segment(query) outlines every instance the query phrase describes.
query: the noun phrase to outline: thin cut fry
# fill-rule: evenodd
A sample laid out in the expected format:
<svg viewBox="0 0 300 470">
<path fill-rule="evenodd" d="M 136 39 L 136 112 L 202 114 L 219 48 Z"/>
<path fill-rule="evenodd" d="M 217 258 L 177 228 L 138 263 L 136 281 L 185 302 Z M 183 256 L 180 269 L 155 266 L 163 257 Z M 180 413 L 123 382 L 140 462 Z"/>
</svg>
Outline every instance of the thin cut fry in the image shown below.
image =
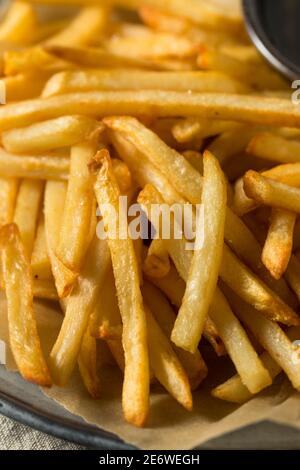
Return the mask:
<svg viewBox="0 0 300 470">
<path fill-rule="evenodd" d="M 51 280 L 38 279 L 34 279 L 33 282 L 33 294 L 35 298 L 45 299 L 54 301 L 58 301 L 59 299 L 55 285 L 53 281 Z"/>
<path fill-rule="evenodd" d="M 272 212 L 271 220 L 267 238 L 262 253 L 262 261 L 275 279 L 280 279 L 286 270 L 292 253 L 293 243 L 293 233 L 296 220 L 296 214 L 292 212 L 274 209 Z"/>
<path fill-rule="evenodd" d="M 242 381 L 252 393 L 257 393 L 272 383 L 270 375 L 261 362 L 256 352 L 247 336 L 245 331 L 242 326 L 234 315 L 226 299 L 220 290 L 217 287 L 210 309 L 210 316 L 215 323 L 228 353 L 240 375 Z"/>
<path fill-rule="evenodd" d="M 269 133 L 261 133 L 254 136 L 250 142 L 247 148 L 247 152 L 260 158 L 272 161 L 272 162 L 287 163 L 295 163 L 300 162 L 300 143 L 296 141 L 292 141 L 284 138 L 275 134 Z"/>
<path fill-rule="evenodd" d="M 268 205 L 275 208 L 300 213 L 300 189 L 288 185 L 274 180 L 270 178 L 267 178 L 254 171 L 250 170 L 246 174 L 243 179 L 244 183 L 244 188 L 246 195 L 261 204 Z"/>
<path fill-rule="evenodd" d="M 27 43 L 28 45 L 33 38 L 34 31 L 37 25 L 37 16 L 34 8 L 30 5 L 20 1 L 12 2 L 4 19 L 0 26 L 0 41 L 4 43 L 9 42 L 22 46 Z"/>
<path fill-rule="evenodd" d="M 79 272 L 82 266 L 85 254 L 88 247 L 86 243 L 90 228 L 90 221 L 93 216 L 92 211 L 94 207 L 93 180 L 92 176 L 89 171 L 88 165 L 94 156 L 96 151 L 96 141 L 91 141 L 84 142 L 73 147 L 71 151 L 70 173 L 63 215 L 62 217 L 58 248 L 56 248 L 56 253 L 59 259 L 72 271 Z"/>
<path fill-rule="evenodd" d="M 171 345 L 171 343 L 165 335 L 154 318 L 149 308 L 145 304 L 145 309 L 147 321 L 149 351 L 149 355 L 151 366 L 155 375 L 158 380 L 181 405 L 188 410 L 191 411 L 193 405 L 191 392 L 188 378 Z"/>
<path fill-rule="evenodd" d="M 39 279 L 48 280 L 52 278 L 51 263 L 48 254 L 46 238 L 44 217 L 41 216 L 38 224 L 35 241 L 34 242 L 31 259 L 31 264 L 32 274 L 34 279 Z"/>
<path fill-rule="evenodd" d="M 247 325 L 263 347 L 267 350 L 274 360 L 281 366 L 296 389 L 300 389 L 300 382 L 299 375 L 300 363 L 293 360 L 295 350 L 291 342 L 278 324 L 267 319 L 258 312 L 252 307 L 242 301 L 234 293 L 230 297 L 230 301 L 234 308 L 235 313 L 242 322 Z"/>
<path fill-rule="evenodd" d="M 39 211 L 43 193 L 44 185 L 42 181 L 26 179 L 21 182 L 16 202 L 14 217 L 14 221 L 18 226 L 26 254 L 31 259 L 32 252 L 38 220 Z"/>
<path fill-rule="evenodd" d="M 44 179 L 49 180 L 57 179 L 66 180 L 68 177 L 70 163 L 69 158 L 64 157 L 47 155 L 41 156 L 26 156 L 7 153 L 6 151 L 0 148 L 0 172 L 2 177 L 13 178 L 21 178 Z"/>
<path fill-rule="evenodd" d="M 14 211 L 18 188 L 19 183 L 17 179 L 13 178 L 7 178 L 1 177 L 0 180 L 0 226 L 8 224 L 13 222 Z"/>
<path fill-rule="evenodd" d="M 108 239 L 115 279 L 119 305 L 123 324 L 123 343 L 125 354 L 125 367 L 123 391 L 123 408 L 126 421 L 141 427 L 145 422 L 148 413 L 149 399 L 149 371 L 146 332 L 146 321 L 140 289 L 138 269 L 132 240 L 128 235 L 127 220 L 122 220 L 124 225 L 120 226 L 119 202 L 120 192 L 113 174 L 109 156 L 103 151 L 100 155 L 102 166 L 98 174 L 95 190 L 98 203 L 101 209 L 104 222 L 107 228 Z M 113 234 L 115 222 L 107 206 L 108 202 L 114 209 L 119 228 L 126 234 L 125 239 L 114 239 Z"/>
<path fill-rule="evenodd" d="M 183 72 L 174 72 L 150 71 L 124 69 L 98 70 L 60 72 L 52 76 L 46 84 L 42 94 L 43 98 L 60 95 L 67 93 L 96 91 L 105 90 L 134 90 L 147 89 L 152 90 L 156 89 L 161 90 L 187 91 L 196 92 L 217 92 L 238 93 L 244 91 L 243 86 L 238 82 L 227 76 L 213 72 L 203 72 L 199 71 Z"/>
<path fill-rule="evenodd" d="M 23 247 L 18 229 L 15 223 L 1 227 L 0 237 L 2 256 L 2 272 L 6 293 L 8 312 L 8 321 L 10 345 L 19 370 L 21 374 L 25 379 L 43 386 L 51 386 L 51 378 L 42 352 L 33 309 L 33 300 L 32 285 L 30 267 Z"/>
<path fill-rule="evenodd" d="M 182 120 L 175 124 L 172 130 L 173 134 L 175 138 L 178 142 L 183 143 L 188 142 L 196 138 L 200 138 L 202 139 L 218 135 L 218 134 L 233 130 L 235 127 L 239 126 L 237 123 L 228 121 L 214 120 L 208 120 L 196 118 L 187 118 Z"/>
<path fill-rule="evenodd" d="M 91 138 L 94 132 L 101 129 L 101 125 L 94 120 L 87 117 L 79 116 L 65 116 L 60 118 L 35 124 L 31 126 L 19 129 L 8 131 L 2 134 L 2 142 L 5 149 L 9 152 L 13 153 L 26 154 L 38 154 L 62 147 L 66 147 L 78 144 L 80 142 Z"/>
<path fill-rule="evenodd" d="M 12 103 L 0 108 L 0 127 L 1 131 L 28 125 L 38 121 L 50 119 L 65 115 L 79 114 L 97 117 L 111 115 L 142 115 L 162 117 L 202 115 L 203 118 L 242 121 L 242 122 L 275 126 L 300 127 L 300 110 L 287 100 L 244 95 L 212 93 L 194 93 L 190 94 L 183 92 L 148 90 L 136 91 L 110 91 L 78 93 L 72 93 L 60 96 L 26 101 L 21 104 Z"/>
<path fill-rule="evenodd" d="M 38 73 L 19 73 L 19 74 L 3 78 L 2 81 L 3 82 L 6 96 L 6 101 L 7 103 L 25 100 L 39 97 L 46 83 L 49 78 L 49 73 L 44 73 L 41 71 Z"/>
<path fill-rule="evenodd" d="M 226 208 L 226 187 L 224 178 L 216 159 L 208 151 L 204 155 L 204 178 L 202 198 L 202 203 L 204 207 L 204 220 L 198 222 L 196 241 L 202 229 L 202 223 L 205 228 L 204 238 L 202 247 L 195 250 L 190 269 L 184 298 L 176 320 L 172 334 L 172 340 L 177 346 L 194 353 L 201 338 L 209 306 L 212 300 L 217 282 L 219 270 L 222 258 L 222 248 L 224 236 L 224 232 Z"/>
<path fill-rule="evenodd" d="M 152 242 L 150 246 L 145 260 L 143 265 L 143 269 L 145 273 L 152 277 L 165 277 L 168 273 L 170 269 L 170 262 L 168 252 L 164 243 L 164 241 L 159 238 L 155 238 Z"/>
<path fill-rule="evenodd" d="M 96 399 L 100 398 L 101 391 L 101 387 L 97 367 L 97 344 L 96 339 L 91 336 L 90 331 L 88 326 L 83 336 L 81 343 L 80 350 L 78 356 L 78 364 L 81 377 L 87 390 L 92 397 L 92 398 Z"/>
<path fill-rule="evenodd" d="M 142 288 L 143 297 L 145 300 L 160 327 L 169 339 L 176 319 L 176 316 L 168 301 L 158 288 L 148 282 L 145 282 Z M 198 350 L 193 354 L 174 346 L 176 354 L 184 368 L 189 378 L 190 384 L 193 390 L 197 388 L 207 375 L 207 367 L 199 351 Z"/>
<path fill-rule="evenodd" d="M 69 269 L 60 261 L 55 252 L 58 245 L 60 229 L 62 220 L 67 187 L 65 182 L 48 181 L 46 185 L 45 191 L 44 206 L 45 226 L 48 254 L 51 264 L 52 272 L 54 277 L 55 283 L 59 297 L 64 298 L 68 295 L 78 275 Z"/>
<path fill-rule="evenodd" d="M 68 298 L 65 316 L 59 335 L 53 348 L 50 355 L 50 365 L 54 382 L 61 385 L 66 384 L 75 366 L 80 349 L 82 339 L 87 327 L 91 313 L 95 307 L 101 286 L 104 280 L 109 264 L 110 257 L 108 247 L 106 242 L 95 237 L 89 249 L 83 270 L 76 285 Z"/>
</svg>

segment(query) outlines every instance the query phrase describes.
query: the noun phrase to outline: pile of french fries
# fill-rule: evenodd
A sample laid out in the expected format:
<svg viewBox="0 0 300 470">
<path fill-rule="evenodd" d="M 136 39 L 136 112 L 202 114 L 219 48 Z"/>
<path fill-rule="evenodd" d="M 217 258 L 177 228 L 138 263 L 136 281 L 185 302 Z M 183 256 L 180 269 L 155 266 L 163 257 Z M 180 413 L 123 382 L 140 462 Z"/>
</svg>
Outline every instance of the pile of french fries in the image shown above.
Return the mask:
<svg viewBox="0 0 300 470">
<path fill-rule="evenodd" d="M 112 0 L 12 1 L 0 26 L 0 67 L 8 104 L 0 106 L 0 214 L 1 286 L 6 295 L 11 349 L 21 376 L 41 386 L 65 385 L 77 366 L 89 395 L 101 400 L 101 368 L 105 356 L 124 374 L 122 405 L 125 419 L 135 426 L 144 426 L 148 417 L 150 388 L 159 382 L 174 399 L 190 412 L 193 405 L 192 391 L 196 391 L 206 377 L 215 375 L 205 355 L 228 356 L 236 368 L 236 374 L 210 392 L 218 399 L 241 404 L 271 385 L 282 370 L 300 392 L 300 303 L 300 107 L 292 103 L 290 84 L 266 64 L 247 38 L 239 0 Z M 174 237 L 177 220 L 173 217 L 170 238 L 163 237 L 161 222 L 150 217 L 153 204 L 189 206 L 196 239 L 204 232 L 203 245 L 187 251 L 187 239 Z M 56 302 L 62 313 L 62 326 L 49 357 L 43 354 L 34 312 L 34 299 L 46 299 Z M 129 236 L 129 216 L 120 212 L 119 197 L 125 195 L 140 206 L 156 234 L 147 243 Z M 51 4 L 58 18 L 41 20 L 39 4 Z M 106 238 L 96 236 L 99 221 L 105 226 Z M 127 236 L 113 237 L 115 222 Z M 203 218 L 196 219 L 196 205 L 203 204 Z M 77 6 L 66 13 L 59 3 Z M 116 217 L 108 210 L 97 211 L 97 207 L 113 207 Z"/>
</svg>

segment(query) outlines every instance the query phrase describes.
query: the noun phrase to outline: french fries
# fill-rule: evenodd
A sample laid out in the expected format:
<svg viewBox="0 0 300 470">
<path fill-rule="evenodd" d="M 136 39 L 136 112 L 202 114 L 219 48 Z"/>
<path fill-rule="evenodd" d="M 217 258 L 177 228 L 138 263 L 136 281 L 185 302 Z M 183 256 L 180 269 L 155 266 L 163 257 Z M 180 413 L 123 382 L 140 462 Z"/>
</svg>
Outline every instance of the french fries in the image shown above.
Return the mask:
<svg viewBox="0 0 300 470">
<path fill-rule="evenodd" d="M 162 117 L 181 116 L 185 117 L 201 114 L 204 118 L 227 120 L 236 120 L 252 124 L 258 124 L 274 126 L 287 126 L 300 128 L 300 110 L 287 100 L 246 95 L 209 93 L 190 93 L 183 92 L 143 90 L 145 91 L 106 91 L 79 93 L 74 93 L 42 99 L 24 101 L 22 105 L 12 103 L 0 109 L 0 130 L 3 131 L 32 124 L 40 120 L 46 120 L 59 117 L 64 115 L 79 114 L 95 117 L 111 115 L 142 115 Z"/>
<path fill-rule="evenodd" d="M 37 330 L 33 307 L 32 281 L 29 263 L 23 247 L 18 229 L 15 224 L 10 224 L 2 227 L 0 232 L 1 254 L 2 267 L 1 271 L 3 276 L 8 308 L 8 315 L 9 337 L 12 351 L 19 370 L 22 375 L 25 379 L 43 386 L 51 386 L 51 378 L 43 355 Z"/>
<path fill-rule="evenodd" d="M 149 415 L 153 382 L 161 384 L 160 394 L 167 393 L 187 410 L 192 411 L 194 390 L 201 386 L 204 397 L 211 383 L 220 384 L 211 391 L 211 396 L 241 405 L 268 387 L 283 370 L 296 390 L 300 391 L 299 330 L 300 276 L 298 214 L 300 210 L 300 108 L 292 104 L 288 82 L 269 66 L 246 35 L 240 0 L 142 0 L 66 0 L 63 16 L 55 14 L 63 0 L 14 0 L 0 23 L 0 70 L 2 74 L 1 92 L 5 92 L 7 102 L 0 107 L 0 254 L 1 264 L 0 287 L 7 297 L 10 346 L 21 376 L 43 386 L 72 386 L 74 369 L 79 368 L 82 382 L 91 399 L 106 397 L 106 366 L 119 368 L 123 379 L 122 404 L 125 421 L 141 428 Z M 44 330 L 39 339 L 32 305 L 40 299 L 50 301 L 62 311 L 62 325 L 51 352 L 44 356 Z M 217 376 L 226 354 L 237 372 L 225 382 Z M 51 16 L 44 17 L 40 4 L 50 4 Z"/>
<path fill-rule="evenodd" d="M 286 163 L 300 163 L 300 143 L 296 141 L 292 141 L 284 138 L 275 134 L 267 133 L 261 133 L 254 136 L 249 143 L 247 150 L 250 154 L 273 162 Z"/>
<path fill-rule="evenodd" d="M 56 73 L 46 84 L 42 94 L 44 98 L 72 92 L 84 92 L 106 90 L 130 90 L 149 89 L 183 91 L 199 92 L 208 91 L 215 92 L 219 91 L 225 92 L 238 93 L 243 91 L 243 87 L 240 83 L 225 75 L 199 71 L 183 72 L 168 72 L 133 70 L 126 70 L 121 69 L 103 70 L 73 71 Z"/>
<path fill-rule="evenodd" d="M 254 171 L 250 170 L 245 175 L 243 180 L 244 182 L 244 188 L 246 195 L 261 204 L 268 205 L 272 207 L 298 213 L 300 212 L 300 202 L 299 197 L 300 193 L 300 189 L 287 185 L 289 184 L 282 183 L 266 177 Z"/>
<path fill-rule="evenodd" d="M 123 325 L 123 343 L 125 355 L 125 364 L 123 394 L 123 407 L 125 420 L 138 426 L 144 425 L 148 412 L 149 388 L 149 377 L 148 350 L 146 340 L 146 318 L 140 290 L 138 270 L 132 240 L 128 237 L 123 240 L 113 238 L 114 222 L 110 213 L 103 205 L 108 203 L 112 204 L 118 215 L 118 199 L 120 192 L 113 174 L 109 157 L 104 151 L 100 156 L 102 167 L 99 171 L 95 187 L 95 191 L 98 203 L 102 207 L 104 222 L 107 228 L 108 240 L 116 284 L 118 299 Z M 128 225 L 124 220 L 123 232 L 128 233 Z M 123 277 L 126 272 L 126 279 Z M 126 265 L 126 271 L 123 270 Z"/>
<path fill-rule="evenodd" d="M 262 261 L 275 279 L 280 279 L 286 270 L 288 264 L 292 253 L 293 243 L 293 233 L 296 220 L 296 214 L 291 212 L 273 209 L 268 234 L 262 253 Z"/>
<path fill-rule="evenodd" d="M 8 224 L 13 222 L 14 211 L 18 188 L 19 183 L 16 178 L 5 178 L 1 177 L 0 180 L 0 226 Z"/>
<path fill-rule="evenodd" d="M 38 154 L 61 148 L 75 145 L 82 141 L 90 139 L 95 132 L 102 126 L 92 119 L 80 116 L 65 116 L 60 118 L 35 124 L 26 128 L 19 129 L 8 131 L 2 134 L 2 143 L 4 147 L 8 152 L 20 154 L 24 153 L 33 154 Z"/>
<path fill-rule="evenodd" d="M 53 180 L 67 180 L 70 163 L 69 158 L 58 156 L 47 155 L 39 156 L 30 156 L 11 154 L 0 148 L 0 171 L 2 176 L 6 178 L 23 178 Z"/>
<path fill-rule="evenodd" d="M 56 251 L 57 256 L 60 260 L 67 268 L 76 273 L 80 272 L 87 247 L 87 240 L 90 228 L 90 221 L 93 216 L 92 212 L 94 209 L 93 178 L 89 171 L 88 165 L 94 156 L 97 147 L 93 141 L 87 141 L 71 148 L 71 153 L 70 172 L 63 215 L 62 217 L 59 241 Z M 66 286 L 67 290 L 70 287 Z"/>
<path fill-rule="evenodd" d="M 52 349 L 50 356 L 50 367 L 54 382 L 61 385 L 66 384 L 76 364 L 81 345 L 82 339 L 84 335 L 92 312 L 96 304 L 97 298 L 108 268 L 110 259 L 109 250 L 106 241 L 100 240 L 95 237 L 90 247 L 87 255 L 86 262 L 78 282 L 67 300 L 66 312 L 62 326 L 55 344 Z"/>
<path fill-rule="evenodd" d="M 195 250 L 190 269 L 185 292 L 181 307 L 178 314 L 171 337 L 173 342 L 178 346 L 193 353 L 196 349 L 200 341 L 209 307 L 213 297 L 217 282 L 222 256 L 222 247 L 224 236 L 224 231 L 226 208 L 226 187 L 223 175 L 215 157 L 207 151 L 204 156 L 204 178 L 202 200 L 204 211 L 203 221 L 200 216 L 196 232 L 196 242 L 200 243 L 201 229 L 203 223 L 206 228 L 203 243 L 201 248 L 195 248 Z"/>
<path fill-rule="evenodd" d="M 14 216 L 14 223 L 18 226 L 26 254 L 30 259 L 32 254 L 33 246 L 37 224 L 38 216 L 44 188 L 43 182 L 38 180 L 32 180 L 28 179 L 22 181 L 20 185 L 18 195 L 16 200 L 16 204 Z"/>
</svg>

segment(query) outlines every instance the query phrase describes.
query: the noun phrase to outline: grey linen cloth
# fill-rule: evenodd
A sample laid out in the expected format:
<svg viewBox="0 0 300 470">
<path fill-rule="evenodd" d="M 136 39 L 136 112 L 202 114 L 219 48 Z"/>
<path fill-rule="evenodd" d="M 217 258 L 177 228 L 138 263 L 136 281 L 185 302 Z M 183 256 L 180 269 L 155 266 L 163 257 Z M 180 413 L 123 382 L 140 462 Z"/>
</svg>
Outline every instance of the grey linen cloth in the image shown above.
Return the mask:
<svg viewBox="0 0 300 470">
<path fill-rule="evenodd" d="M 1 415 L 0 416 L 0 450 L 85 450 L 85 448 L 73 443 L 59 439 L 41 432 L 35 430 L 27 426 L 18 423 Z"/>
</svg>

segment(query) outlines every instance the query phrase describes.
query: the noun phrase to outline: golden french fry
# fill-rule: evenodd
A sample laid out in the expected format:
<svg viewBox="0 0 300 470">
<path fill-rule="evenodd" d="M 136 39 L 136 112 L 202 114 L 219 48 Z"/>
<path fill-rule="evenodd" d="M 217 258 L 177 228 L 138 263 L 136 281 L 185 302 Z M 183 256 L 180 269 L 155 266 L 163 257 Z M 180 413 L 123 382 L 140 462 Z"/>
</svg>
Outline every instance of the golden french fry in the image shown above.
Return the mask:
<svg viewBox="0 0 300 470">
<path fill-rule="evenodd" d="M 154 318 L 149 308 L 145 304 L 145 309 L 147 321 L 147 327 L 150 364 L 157 379 L 178 402 L 185 408 L 190 411 L 192 410 L 193 402 L 188 378 L 171 345 L 171 343 L 165 335 Z"/>
<path fill-rule="evenodd" d="M 155 30 L 167 32 L 171 32 L 177 34 L 185 33 L 188 29 L 190 27 L 190 23 L 186 19 L 181 17 L 168 14 L 165 13 L 159 9 L 146 5 L 142 5 L 139 9 L 139 15 L 144 23 L 150 27 Z"/>
<path fill-rule="evenodd" d="M 234 129 L 223 133 L 214 140 L 207 148 L 211 152 L 216 156 L 222 165 L 228 160 L 235 155 L 239 154 L 245 150 L 252 136 L 255 132 L 254 127 L 253 129 L 243 125 L 237 125 Z"/>
<path fill-rule="evenodd" d="M 198 61 L 197 61 L 199 68 L 207 70 L 216 70 L 230 75 L 256 89 L 263 90 L 265 89 L 276 90 L 288 87 L 287 83 L 282 76 L 269 67 L 262 61 L 258 63 L 247 61 L 229 54 L 223 49 L 223 51 L 212 49 L 203 48 L 198 57 Z M 242 51 L 244 58 L 245 56 L 244 51 Z"/>
<path fill-rule="evenodd" d="M 190 164 L 194 169 L 198 171 L 201 176 L 203 173 L 203 157 L 201 153 L 193 150 L 186 150 L 188 151 L 183 151 L 182 154 L 185 158 Z"/>
<path fill-rule="evenodd" d="M 202 199 L 202 203 L 204 207 L 204 218 L 199 217 L 198 226 L 196 229 L 196 242 L 201 243 L 200 239 L 203 225 L 205 228 L 204 239 L 201 247 L 195 249 L 191 264 L 185 292 L 181 307 L 178 314 L 171 337 L 173 342 L 178 346 L 190 352 L 195 352 L 202 334 L 209 307 L 213 297 L 217 282 L 218 277 L 218 273 L 222 259 L 222 249 L 224 237 L 224 231 L 226 211 L 226 186 L 223 174 L 216 159 L 209 152 L 205 152 L 204 157 L 204 177 Z"/>
<path fill-rule="evenodd" d="M 81 46 L 93 42 L 95 36 L 100 38 L 104 31 L 107 21 L 108 9 L 99 3 L 99 5 L 82 8 L 72 21 L 64 29 L 45 41 L 47 45 L 57 45 L 72 44 Z"/>
<path fill-rule="evenodd" d="M 236 257 L 228 247 L 224 243 L 222 264 L 220 271 L 220 276 L 225 283 L 238 295 L 245 301 L 254 307 L 269 319 L 291 326 L 298 325 L 300 322 L 298 315 L 273 292 L 257 277 Z"/>
<path fill-rule="evenodd" d="M 52 271 L 54 277 L 55 283 L 59 297 L 62 298 L 68 296 L 78 275 L 69 269 L 60 261 L 55 252 L 58 245 L 61 226 L 63 215 L 64 205 L 66 197 L 67 187 L 65 182 L 53 181 L 48 181 L 46 184 L 44 202 L 45 227 L 48 255 L 50 259 Z"/>
<path fill-rule="evenodd" d="M 121 337 L 119 339 L 107 340 L 106 342 L 112 355 L 121 371 L 124 372 L 125 370 L 125 363 L 124 350 Z"/>
<path fill-rule="evenodd" d="M 116 290 L 114 277 L 112 269 L 108 271 L 98 298 L 96 306 L 91 315 L 90 326 L 90 333 L 96 338 L 101 338 L 107 340 L 116 340 L 122 337 L 122 323 L 118 303 Z"/>
<path fill-rule="evenodd" d="M 11 349 L 20 372 L 25 379 L 43 386 L 51 386 L 51 378 L 43 355 L 37 330 L 36 322 L 33 309 L 33 303 L 32 282 L 30 268 L 17 226 L 13 224 L 2 226 L 0 233 L 0 237 L 2 260 L 2 271 L 7 301 L 9 336 Z"/>
<path fill-rule="evenodd" d="M 48 254 L 46 237 L 45 228 L 45 224 L 44 217 L 41 215 L 38 225 L 35 239 L 32 252 L 31 261 L 31 267 L 33 278 L 36 279 L 50 280 L 52 277 L 51 265 L 50 260 Z"/>
<path fill-rule="evenodd" d="M 286 210 L 298 213 L 300 212 L 300 189 L 285 184 L 266 177 L 254 171 L 250 170 L 245 175 L 243 179 L 244 183 L 244 188 L 246 195 L 261 204 L 268 205 L 275 208 Z"/>
<path fill-rule="evenodd" d="M 0 226 L 8 224 L 13 222 L 14 213 L 19 183 L 16 178 L 7 178 L 1 177 L 0 180 Z"/>
<path fill-rule="evenodd" d="M 100 378 L 99 377 L 97 367 L 97 342 L 95 338 L 91 336 L 89 326 L 88 326 L 83 336 L 78 356 L 78 365 L 81 377 L 86 388 L 92 398 L 96 399 L 100 398 L 101 392 Z"/>
<path fill-rule="evenodd" d="M 23 153 L 34 154 L 38 154 L 62 147 L 66 147 L 75 145 L 82 141 L 87 140 L 92 137 L 95 132 L 101 131 L 101 124 L 90 118 L 82 116 L 65 116 L 63 117 L 38 123 L 24 128 L 7 131 L 2 134 L 2 142 L 4 147 L 8 152 L 21 154 Z"/>
<path fill-rule="evenodd" d="M 26 254 L 31 259 L 36 230 L 41 202 L 43 194 L 44 186 L 43 181 L 26 179 L 20 183 L 19 191 L 17 196 L 14 217 L 14 223 L 18 226 L 19 230 Z"/>
<path fill-rule="evenodd" d="M 296 389 L 300 389 L 300 384 L 299 373 L 300 365 L 299 361 L 293 360 L 294 353 L 300 350 L 296 348 L 293 345 L 279 325 L 267 319 L 252 307 L 242 301 L 239 297 L 232 293 L 230 293 L 230 302 L 233 307 L 235 312 L 238 317 L 250 330 L 255 336 L 259 342 L 275 361 L 284 371 Z"/>
<path fill-rule="evenodd" d="M 146 302 L 160 327 L 169 339 L 176 319 L 176 316 L 168 301 L 158 288 L 148 282 L 144 282 L 142 289 L 143 297 Z M 207 367 L 198 349 L 194 354 L 192 354 L 178 347 L 174 346 L 176 353 L 188 376 L 190 383 L 192 389 L 196 389 L 207 375 Z"/>
<path fill-rule="evenodd" d="M 247 148 L 247 152 L 260 158 L 272 161 L 272 162 L 287 163 L 295 163 L 300 162 L 300 143 L 296 141 L 292 141 L 284 138 L 275 134 L 269 133 L 261 133 L 254 136 L 249 143 Z"/>
<path fill-rule="evenodd" d="M 138 151 L 145 155 L 147 159 L 163 173 L 166 178 L 171 177 L 172 183 L 177 191 L 193 203 L 199 202 L 201 198 L 201 178 L 198 172 L 190 165 L 186 161 L 182 155 L 169 147 L 150 130 L 145 127 L 136 119 L 124 116 L 126 117 L 113 117 L 104 119 L 105 125 L 122 135 L 127 140 L 136 147 Z"/>
<path fill-rule="evenodd" d="M 42 156 L 30 156 L 11 154 L 0 148 L 0 172 L 3 178 L 21 178 L 44 179 L 48 180 L 53 179 L 57 179 L 66 180 L 68 177 L 70 162 L 68 157 L 52 156 L 51 154 Z"/>
<path fill-rule="evenodd" d="M 200 138 L 202 139 L 214 136 L 234 129 L 240 126 L 235 122 L 216 120 L 207 120 L 199 118 L 187 118 L 182 120 L 175 124 L 172 130 L 174 136 L 178 142 L 183 143 L 188 142 L 196 138 Z"/>
<path fill-rule="evenodd" d="M 115 69 L 110 70 L 104 70 L 70 71 L 58 73 L 52 76 L 46 84 L 42 94 L 43 98 L 75 92 L 84 92 L 106 90 L 136 90 L 144 89 L 153 90 L 165 90 L 203 92 L 221 92 L 236 93 L 243 92 L 243 86 L 238 82 L 225 75 L 212 72 L 191 71 L 175 72 L 150 71 L 123 69 Z"/>
<path fill-rule="evenodd" d="M 151 277 L 165 277 L 168 273 L 170 269 L 170 262 L 168 252 L 164 243 L 164 241 L 159 238 L 157 238 L 152 241 L 148 251 L 147 256 L 144 262 L 143 267 L 144 272 Z"/>
<path fill-rule="evenodd" d="M 29 44 L 33 40 L 34 31 L 38 22 L 36 12 L 32 6 L 20 1 L 15 1 L 11 3 L 4 19 L 0 25 L 0 41 L 3 43 L 13 43 L 23 47 L 25 43 Z"/>
<path fill-rule="evenodd" d="M 95 307 L 101 286 L 103 283 L 109 264 L 110 259 L 109 250 L 106 242 L 95 237 L 88 251 L 84 267 L 76 285 L 67 300 L 66 312 L 62 326 L 55 344 L 50 355 L 50 366 L 55 383 L 62 385 L 66 384 L 75 366 L 80 349 L 82 339 L 87 327 L 91 313 Z"/>
<path fill-rule="evenodd" d="M 74 146 L 71 151 L 70 173 L 64 209 L 61 224 L 59 243 L 56 249 L 56 254 L 66 267 L 75 272 L 80 272 L 88 245 L 86 243 L 90 229 L 90 221 L 93 216 L 92 211 L 94 209 L 93 178 L 89 170 L 88 165 L 96 153 L 96 141 L 91 140 Z"/>
<path fill-rule="evenodd" d="M 275 279 L 280 279 L 286 270 L 292 253 L 293 243 L 293 233 L 296 220 L 296 214 L 292 212 L 275 209 L 273 209 L 268 234 L 262 253 L 262 261 Z"/>
<path fill-rule="evenodd" d="M 0 127 L 1 131 L 28 125 L 38 121 L 54 118 L 64 115 L 79 114 L 97 117 L 110 115 L 141 115 L 161 117 L 184 116 L 193 116 L 198 114 L 209 119 L 233 120 L 242 122 L 275 126 L 300 127 L 300 110 L 287 100 L 246 95 L 211 93 L 196 93 L 189 94 L 185 92 L 146 90 L 136 91 L 106 91 L 79 93 L 72 93 L 60 96 L 43 99 L 30 100 L 23 102 L 22 106 L 12 103 L 0 108 Z"/>
<path fill-rule="evenodd" d="M 129 238 L 127 220 L 123 218 L 120 226 L 119 202 L 120 192 L 112 170 L 109 156 L 104 150 L 100 155 L 102 166 L 99 171 L 95 188 L 96 197 L 99 204 L 107 231 L 108 239 L 115 279 L 119 306 L 123 324 L 123 343 L 125 354 L 125 367 L 123 391 L 123 407 L 125 418 L 130 423 L 140 426 L 144 424 L 148 413 L 149 399 L 149 376 L 148 353 L 146 334 L 146 319 L 140 290 L 138 268 L 132 240 Z M 124 235 L 126 239 L 117 238 L 113 236 L 115 222 Z M 110 213 L 107 204 L 114 209 L 114 214 Z"/>
<path fill-rule="evenodd" d="M 240 375 L 242 381 L 252 393 L 257 393 L 271 384 L 272 380 L 270 375 L 261 362 L 245 331 L 233 313 L 226 299 L 220 290 L 217 287 L 209 310 L 212 320 L 214 321 L 228 353 Z"/>
<path fill-rule="evenodd" d="M 40 73 L 19 73 L 19 74 L 3 78 L 2 82 L 4 86 L 6 97 L 6 103 L 25 100 L 39 97 L 46 83 L 49 78 L 49 73 L 43 73 L 41 70 Z"/>
<path fill-rule="evenodd" d="M 112 165 L 114 174 L 116 178 L 122 194 L 124 194 L 128 192 L 133 186 L 132 177 L 129 169 L 127 165 L 122 161 L 118 159 L 114 158 L 113 160 L 112 158 Z"/>
</svg>

